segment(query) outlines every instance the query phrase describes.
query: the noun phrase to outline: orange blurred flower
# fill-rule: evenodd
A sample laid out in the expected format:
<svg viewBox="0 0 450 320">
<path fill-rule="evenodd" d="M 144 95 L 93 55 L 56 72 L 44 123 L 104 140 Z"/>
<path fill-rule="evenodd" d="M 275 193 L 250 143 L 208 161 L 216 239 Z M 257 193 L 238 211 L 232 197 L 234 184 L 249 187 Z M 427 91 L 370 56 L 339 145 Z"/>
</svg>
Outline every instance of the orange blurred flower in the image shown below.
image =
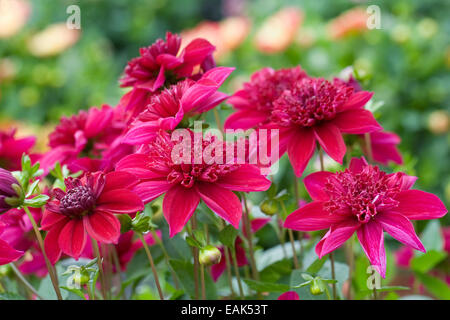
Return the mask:
<svg viewBox="0 0 450 320">
<path fill-rule="evenodd" d="M 27 21 L 30 15 L 31 11 L 31 7 L 29 2 L 25 0 L 6 0 L 8 1 L 0 0 L 0 38 L 8 38 L 14 35 L 21 30 Z"/>
<path fill-rule="evenodd" d="M 31 54 L 38 57 L 47 57 L 56 55 L 61 53 L 69 48 L 75 44 L 78 40 L 80 35 L 80 31 L 76 29 L 68 29 L 65 23 L 57 23 L 49 26 L 42 31 L 34 35 L 28 42 L 28 48 Z"/>
<path fill-rule="evenodd" d="M 200 23 L 195 27 L 191 29 L 183 31 L 181 34 L 182 38 L 182 48 L 196 38 L 203 38 L 207 40 L 216 47 L 216 51 L 214 53 L 214 58 L 219 60 L 231 51 L 238 47 L 246 38 L 250 30 L 251 23 L 247 18 L 243 17 L 234 16 L 225 19 L 219 22 L 208 21 L 204 21 Z"/>
<path fill-rule="evenodd" d="M 293 7 L 288 7 L 283 9 L 282 9 L 267 19 L 259 29 L 255 37 L 255 44 L 258 50 L 262 52 L 271 54 L 283 51 L 292 43 L 303 20 L 303 13 L 300 9 Z"/>
<path fill-rule="evenodd" d="M 367 21 L 369 17 L 368 13 L 362 8 L 357 7 L 349 10 L 343 13 L 334 19 L 330 21 L 327 28 L 327 32 L 329 36 L 333 39 L 340 39 L 350 34 L 361 32 L 367 30 Z"/>
</svg>

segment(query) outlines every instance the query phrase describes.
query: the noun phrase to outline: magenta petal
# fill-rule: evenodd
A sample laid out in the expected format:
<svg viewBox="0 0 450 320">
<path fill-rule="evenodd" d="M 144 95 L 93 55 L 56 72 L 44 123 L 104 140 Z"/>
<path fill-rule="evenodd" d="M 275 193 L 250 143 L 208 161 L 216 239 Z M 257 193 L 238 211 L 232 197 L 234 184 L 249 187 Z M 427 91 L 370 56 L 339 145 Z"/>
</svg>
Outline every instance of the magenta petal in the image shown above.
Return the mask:
<svg viewBox="0 0 450 320">
<path fill-rule="evenodd" d="M 324 171 L 319 171 L 321 172 L 316 172 L 311 174 L 304 178 L 303 182 L 309 194 L 313 200 L 325 201 L 329 199 L 329 195 L 325 191 L 325 185 L 327 182 L 329 177 L 333 175 L 333 173 Z"/>
<path fill-rule="evenodd" d="M 345 110 L 362 108 L 372 97 L 373 96 L 373 92 L 361 91 L 352 95 L 347 102 L 343 105 L 341 110 Z"/>
<path fill-rule="evenodd" d="M 357 109 L 355 110 L 348 110 L 337 114 L 333 120 L 333 124 L 338 127 L 340 131 L 344 133 L 355 134 L 360 134 L 372 132 L 382 130 L 382 128 L 375 119 L 373 115 L 370 111 L 363 109 Z"/>
<path fill-rule="evenodd" d="M 23 254 L 23 253 L 24 252 L 15 250 L 14 248 L 9 245 L 6 241 L 0 240 L 0 265 L 8 264 L 9 263 L 15 261 L 20 258 Z"/>
<path fill-rule="evenodd" d="M 320 240 L 315 249 L 318 256 L 321 258 L 325 255 L 337 249 L 338 248 L 353 235 L 355 231 L 359 228 L 360 224 L 357 220 L 349 220 L 338 224 L 332 225 L 330 229 L 324 237 Z"/>
<path fill-rule="evenodd" d="M 89 111 L 88 118 L 86 122 L 84 131 L 87 138 L 90 138 L 95 136 L 102 132 L 110 123 L 113 117 L 113 109 L 105 104 L 101 110 L 92 107 Z"/>
<path fill-rule="evenodd" d="M 349 169 L 354 173 L 360 173 L 363 169 L 364 167 L 368 166 L 368 164 L 365 158 L 363 157 L 359 158 L 352 158 L 349 165 Z"/>
<path fill-rule="evenodd" d="M 317 139 L 324 151 L 333 159 L 342 165 L 343 158 L 346 152 L 346 147 L 342 135 L 340 131 L 337 127 L 330 123 L 326 123 L 319 126 L 314 127 L 314 132 Z"/>
<path fill-rule="evenodd" d="M 159 128 L 158 124 L 154 122 L 148 122 L 146 123 L 140 123 L 129 130 L 126 134 L 123 141 L 125 143 L 133 145 L 137 145 L 149 143 L 153 141 Z"/>
<path fill-rule="evenodd" d="M 411 220 L 422 220 L 435 219 L 443 217 L 448 211 L 443 203 L 436 195 L 422 191 L 418 190 L 404 190 L 396 196 L 395 200 L 399 201 L 399 204 L 395 211 L 403 215 L 407 218 Z"/>
<path fill-rule="evenodd" d="M 226 268 L 226 259 L 224 255 L 225 253 L 223 247 L 219 248 L 219 249 L 221 252 L 221 260 L 217 263 L 211 266 L 211 275 L 214 282 L 216 282 L 221 275 L 222 275 Z"/>
<path fill-rule="evenodd" d="M 86 236 L 86 232 L 84 228 L 83 221 L 77 219 L 73 219 L 67 223 L 61 231 L 58 238 L 58 244 L 62 251 L 66 254 L 76 259 L 79 258 L 85 246 L 87 237 Z"/>
<path fill-rule="evenodd" d="M 130 189 L 135 185 L 137 184 L 137 180 L 135 176 L 133 174 L 123 171 L 116 171 L 106 174 L 106 180 L 105 185 L 102 192 L 106 192 L 111 190 L 120 189 Z"/>
<path fill-rule="evenodd" d="M 157 77 L 154 83 L 153 84 L 151 91 L 154 92 L 156 92 L 159 88 L 163 86 L 165 81 L 165 70 L 164 66 L 161 66 Z"/>
<path fill-rule="evenodd" d="M 97 209 L 102 211 L 106 211 L 115 214 L 120 214 L 127 213 L 131 214 L 144 209 L 143 203 L 136 193 L 126 189 L 115 189 L 107 192 L 103 192 L 97 200 Z"/>
<path fill-rule="evenodd" d="M 280 295 L 277 300 L 300 300 L 300 298 L 297 292 L 293 291 L 289 291 Z"/>
<path fill-rule="evenodd" d="M 314 132 L 311 130 L 307 130 L 301 129 L 293 132 L 289 139 L 289 142 L 287 146 L 287 150 L 290 161 L 293 168 L 296 176 L 299 177 L 301 176 L 314 152 L 316 144 L 316 140 L 314 136 Z"/>
<path fill-rule="evenodd" d="M 59 223 L 54 225 L 47 233 L 44 242 L 44 248 L 48 258 L 53 265 L 59 260 L 62 253 L 60 246 L 59 248 L 58 239 L 62 229 L 66 224 L 66 221 L 63 221 Z"/>
<path fill-rule="evenodd" d="M 159 54 L 157 58 L 157 63 L 158 63 L 164 66 L 165 69 L 169 70 L 173 69 L 178 66 L 182 64 L 182 60 L 179 58 L 171 54 Z"/>
<path fill-rule="evenodd" d="M 151 180 L 153 181 L 148 181 L 140 183 L 134 188 L 134 192 L 141 198 L 144 203 L 148 203 L 159 197 L 161 195 L 169 190 L 173 186 L 165 180 Z"/>
<path fill-rule="evenodd" d="M 242 207 L 238 197 L 232 192 L 226 189 L 211 183 L 200 183 L 196 186 L 201 198 L 209 208 L 232 225 L 237 229 L 242 215 Z"/>
<path fill-rule="evenodd" d="M 263 122 L 267 120 L 268 114 L 259 111 L 249 110 L 239 110 L 228 117 L 223 125 L 227 129 L 241 129 L 246 130 L 254 127 Z"/>
<path fill-rule="evenodd" d="M 228 77 L 235 69 L 236 68 L 230 67 L 216 67 L 205 72 L 200 80 L 205 79 L 209 79 L 213 81 L 220 87 L 223 83 Z"/>
<path fill-rule="evenodd" d="M 264 177 L 261 173 L 261 169 L 253 165 L 244 164 L 237 169 L 219 178 L 217 182 L 219 186 L 230 190 L 248 192 L 252 192 L 265 191 L 271 186 L 271 181 Z"/>
<path fill-rule="evenodd" d="M 402 215 L 395 212 L 384 212 L 377 215 L 376 218 L 377 222 L 383 227 L 383 229 L 393 237 L 402 243 L 415 249 L 424 252 L 426 251 L 423 245 L 420 240 L 417 236 L 415 232 L 414 227 L 408 218 Z"/>
<path fill-rule="evenodd" d="M 299 231 L 314 231 L 321 230 L 329 228 L 333 224 L 342 221 L 345 217 L 338 215 L 332 215 L 328 212 L 324 210 L 323 206 L 323 202 L 316 201 L 308 204 L 296 210 L 289 215 L 286 219 L 283 227 Z"/>
<path fill-rule="evenodd" d="M 208 55 L 212 54 L 215 48 L 210 42 L 206 40 L 201 38 L 197 38 L 192 41 L 186 46 L 181 55 L 185 63 L 191 65 L 196 65 L 201 63 Z"/>
<path fill-rule="evenodd" d="M 41 229 L 44 230 L 49 230 L 56 224 L 64 220 L 68 220 L 70 219 L 66 216 L 61 214 L 55 213 L 49 210 L 45 209 L 42 217 L 41 224 Z M 59 202 L 57 202 L 58 204 L 59 206 Z"/>
<path fill-rule="evenodd" d="M 84 217 L 83 219 L 84 225 L 87 231 L 91 237 L 100 242 L 107 243 L 117 243 L 120 235 L 120 222 L 113 214 L 106 212 L 96 211 L 95 213 Z"/>
<path fill-rule="evenodd" d="M 151 170 L 153 169 L 149 165 L 151 159 L 148 155 L 140 154 L 132 154 L 123 158 L 117 163 L 116 168 L 117 171 L 127 171 L 135 176 L 140 179 L 149 179 L 165 177 L 168 176 L 166 172 L 162 173 L 158 173 Z"/>
<path fill-rule="evenodd" d="M 195 188 L 187 188 L 177 185 L 169 190 L 166 194 L 163 200 L 163 213 L 169 225 L 169 234 L 171 238 L 176 234 L 181 231 L 191 217 L 198 205 L 200 200 L 200 198 Z"/>
<path fill-rule="evenodd" d="M 375 221 L 370 222 L 362 225 L 357 231 L 357 235 L 360 243 L 364 251 L 370 262 L 377 270 L 383 278 L 385 278 L 386 268 L 386 259 L 384 245 L 383 229 L 380 224 Z"/>
</svg>

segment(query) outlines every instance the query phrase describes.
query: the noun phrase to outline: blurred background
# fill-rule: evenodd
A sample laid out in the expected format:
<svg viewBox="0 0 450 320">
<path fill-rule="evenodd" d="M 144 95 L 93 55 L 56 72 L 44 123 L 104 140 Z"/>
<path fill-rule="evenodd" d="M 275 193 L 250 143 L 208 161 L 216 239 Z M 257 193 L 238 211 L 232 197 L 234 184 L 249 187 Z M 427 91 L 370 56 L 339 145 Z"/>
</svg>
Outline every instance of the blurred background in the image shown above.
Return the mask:
<svg viewBox="0 0 450 320">
<path fill-rule="evenodd" d="M 365 89 L 375 92 L 374 100 L 384 103 L 374 112 L 386 130 L 397 132 L 403 140 L 400 146 L 405 162 L 401 169 L 419 177 L 419 187 L 438 194 L 449 206 L 450 200 L 449 143 L 450 69 L 450 2 L 437 0 L 357 1 L 339 0 L 291 1 L 257 0 L 87 0 L 79 1 L 59 0 L 0 0 L 0 128 L 19 127 L 19 135 L 38 134 L 38 149 L 45 148 L 47 134 L 62 115 L 70 115 L 78 110 L 103 104 L 116 105 L 124 90 L 119 88 L 118 80 L 128 60 L 138 55 L 138 49 L 165 35 L 166 30 L 182 33 L 186 42 L 195 37 L 204 37 L 217 46 L 216 58 L 218 64 L 237 67 L 223 90 L 232 94 L 255 71 L 265 66 L 279 68 L 300 65 L 311 75 L 328 77 L 340 75 L 345 68 L 352 66 Z M 71 14 L 65 11 L 74 4 L 79 6 L 81 15 L 81 31 L 66 28 L 66 21 Z M 375 3 L 380 9 L 380 29 L 368 29 L 366 23 L 368 16 L 366 9 Z M 222 109 L 224 116 L 232 110 Z"/>
</svg>

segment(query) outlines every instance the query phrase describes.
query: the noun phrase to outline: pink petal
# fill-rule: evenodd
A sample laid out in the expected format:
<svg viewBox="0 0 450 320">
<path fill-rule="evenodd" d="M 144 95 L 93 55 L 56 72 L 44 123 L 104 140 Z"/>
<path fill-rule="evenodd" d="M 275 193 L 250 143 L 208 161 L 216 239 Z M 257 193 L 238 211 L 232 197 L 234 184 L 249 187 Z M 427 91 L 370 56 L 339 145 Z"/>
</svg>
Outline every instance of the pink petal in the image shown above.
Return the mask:
<svg viewBox="0 0 450 320">
<path fill-rule="evenodd" d="M 105 185 L 103 189 L 103 192 L 105 192 L 117 189 L 130 189 L 135 185 L 137 184 L 137 180 L 135 176 L 133 174 L 123 171 L 115 171 L 107 174 L 106 175 L 106 181 Z"/>
<path fill-rule="evenodd" d="M 68 221 L 61 221 L 60 223 L 53 225 L 53 226 L 47 233 L 44 242 L 44 246 L 45 252 L 48 258 L 53 265 L 59 260 L 62 253 L 60 246 L 59 248 L 58 239 L 60 234 L 62 229 L 63 229 L 67 222 Z"/>
<path fill-rule="evenodd" d="M 283 227 L 299 231 L 315 231 L 330 228 L 332 224 L 342 221 L 344 217 L 337 215 L 333 215 L 328 212 L 324 210 L 323 206 L 324 202 L 316 201 L 307 204 L 291 213 L 286 219 Z"/>
<path fill-rule="evenodd" d="M 363 109 L 352 109 L 337 114 L 335 118 L 332 121 L 333 124 L 338 127 L 341 132 L 345 133 L 356 134 L 360 134 L 382 130 L 382 128 L 379 124 L 375 119 L 373 115 L 370 111 Z"/>
<path fill-rule="evenodd" d="M 211 274 L 214 282 L 216 282 L 221 275 L 222 275 L 226 268 L 226 259 L 224 255 L 224 251 L 223 248 L 218 249 L 220 250 L 222 254 L 221 259 L 219 262 L 211 266 Z"/>
<path fill-rule="evenodd" d="M 178 185 L 170 189 L 166 194 L 163 200 L 163 213 L 169 225 L 169 235 L 172 237 L 183 229 L 183 228 L 189 220 L 199 204 L 200 198 L 195 188 L 186 188 L 180 185 Z"/>
<path fill-rule="evenodd" d="M 9 263 L 15 261 L 20 258 L 23 254 L 23 253 L 24 252 L 15 250 L 14 248 L 9 245 L 6 241 L 0 240 L 0 265 L 8 264 Z"/>
<path fill-rule="evenodd" d="M 403 190 L 396 196 L 395 200 L 399 201 L 399 204 L 395 211 L 403 215 L 407 218 L 411 220 L 422 220 L 435 219 L 443 217 L 448 211 L 443 203 L 436 195 L 422 191 L 418 190 Z"/>
<path fill-rule="evenodd" d="M 271 221 L 271 218 L 253 218 L 250 223 L 252 232 L 256 232 L 258 231 Z"/>
<path fill-rule="evenodd" d="M 169 190 L 172 186 L 172 184 L 168 183 L 167 180 L 151 180 L 153 181 L 148 181 L 140 183 L 134 188 L 134 192 L 141 198 L 144 203 L 148 203 L 152 201 Z"/>
<path fill-rule="evenodd" d="M 217 185 L 226 189 L 237 191 L 250 192 L 266 191 L 271 185 L 271 181 L 266 178 L 261 174 L 261 169 L 253 165 L 244 164 L 246 165 L 241 165 L 238 169 L 231 172 L 219 178 Z"/>
<path fill-rule="evenodd" d="M 383 278 L 385 278 L 386 266 L 386 259 L 384 246 L 383 229 L 380 224 L 375 221 L 370 222 L 362 225 L 357 231 L 357 235 L 360 243 L 364 251 L 370 262 L 377 270 Z"/>
<path fill-rule="evenodd" d="M 266 113 L 254 110 L 241 110 L 243 111 L 238 111 L 230 115 L 225 121 L 224 126 L 227 129 L 241 129 L 246 130 L 254 127 L 263 122 L 267 120 L 269 115 Z"/>
<path fill-rule="evenodd" d="M 311 174 L 304 178 L 303 182 L 307 191 L 313 200 L 325 201 L 329 199 L 329 195 L 325 191 L 325 185 L 327 182 L 329 177 L 334 174 L 330 172 L 321 171 L 317 172 Z"/>
<path fill-rule="evenodd" d="M 363 157 L 359 158 L 352 158 L 350 162 L 349 169 L 354 173 L 360 173 L 364 168 L 364 167 L 368 166 L 368 164 L 365 158 Z"/>
<path fill-rule="evenodd" d="M 66 254 L 76 259 L 79 258 L 85 246 L 87 237 L 86 236 L 86 232 L 84 228 L 83 221 L 78 219 L 74 219 L 65 224 L 60 233 L 58 239 L 58 244 L 60 249 Z"/>
<path fill-rule="evenodd" d="M 280 295 L 277 300 L 300 300 L 300 298 L 297 292 L 293 291 L 289 291 Z"/>
<path fill-rule="evenodd" d="M 337 127 L 330 123 L 326 123 L 319 126 L 314 127 L 314 133 L 319 143 L 325 152 L 333 159 L 342 165 L 343 158 L 346 152 L 346 147 L 342 135 L 340 131 Z"/>
<path fill-rule="evenodd" d="M 55 213 L 49 210 L 45 209 L 42 217 L 41 224 L 41 229 L 44 230 L 49 230 L 56 224 L 64 220 L 68 220 L 70 219 L 66 216 L 61 214 Z"/>
<path fill-rule="evenodd" d="M 137 194 L 129 190 L 125 189 L 115 189 L 107 192 L 103 192 L 97 200 L 97 209 L 102 211 L 106 211 L 115 214 L 131 213 L 135 213 L 144 209 L 144 206 L 142 201 Z"/>
<path fill-rule="evenodd" d="M 342 106 L 341 110 L 345 110 L 362 108 L 372 97 L 374 92 L 360 91 L 351 96 L 347 102 Z"/>
<path fill-rule="evenodd" d="M 132 127 L 125 135 L 123 142 L 128 144 L 135 145 L 146 144 L 152 142 L 156 136 L 156 132 L 160 129 L 159 128 L 158 124 L 154 122 L 148 122 L 144 123 L 139 123 L 139 125 Z"/>
<path fill-rule="evenodd" d="M 316 145 L 316 140 L 314 136 L 314 131 L 309 129 L 301 129 L 294 132 L 289 138 L 289 142 L 287 146 L 287 150 L 289 158 L 295 174 L 298 178 L 301 176 L 314 152 Z"/>
<path fill-rule="evenodd" d="M 335 250 L 344 244 L 344 242 L 348 240 L 360 226 L 360 224 L 357 220 L 350 220 L 333 225 L 324 237 L 320 240 L 315 249 L 318 256 L 321 258 L 325 255 Z"/>
<path fill-rule="evenodd" d="M 424 252 L 426 251 L 423 245 L 420 240 L 417 236 L 415 232 L 413 224 L 404 216 L 400 214 L 393 212 L 384 212 L 377 215 L 376 220 L 383 228 L 387 232 L 394 238 L 406 245 L 411 247 L 417 250 Z"/>
<path fill-rule="evenodd" d="M 215 48 L 211 43 L 206 40 L 201 38 L 197 38 L 192 41 L 186 46 L 181 55 L 185 63 L 191 65 L 196 65 L 201 63 L 208 55 L 212 54 Z"/>
<path fill-rule="evenodd" d="M 203 79 L 209 79 L 213 81 L 220 87 L 223 83 L 228 77 L 235 69 L 236 68 L 230 67 L 217 67 L 212 69 L 211 69 L 204 73 L 200 81 Z"/>
<path fill-rule="evenodd" d="M 123 158 L 117 163 L 116 168 L 117 171 L 127 171 L 135 176 L 140 179 L 150 179 L 163 177 L 167 176 L 168 172 L 159 173 L 152 171 L 153 168 L 149 164 L 151 163 L 151 159 L 148 155 L 140 154 L 132 154 Z"/>
<path fill-rule="evenodd" d="M 242 215 L 242 207 L 238 197 L 232 192 L 228 190 L 211 183 L 198 183 L 197 188 L 198 192 L 201 198 L 209 208 L 221 217 L 227 221 L 237 229 Z"/>
<path fill-rule="evenodd" d="M 96 240 L 100 242 L 107 243 L 117 243 L 120 235 L 120 222 L 113 214 L 106 212 L 96 211 L 94 214 L 88 215 L 83 218 L 84 226 L 89 235 Z"/>
<path fill-rule="evenodd" d="M 113 117 L 113 109 L 107 105 L 103 105 L 101 110 L 92 107 L 89 111 L 84 130 L 85 132 L 86 138 L 90 138 L 95 136 L 102 132 L 110 123 Z"/>
<path fill-rule="evenodd" d="M 179 58 L 171 54 L 159 54 L 156 61 L 165 67 L 165 69 L 170 70 L 175 68 L 182 64 L 182 59 Z"/>
</svg>

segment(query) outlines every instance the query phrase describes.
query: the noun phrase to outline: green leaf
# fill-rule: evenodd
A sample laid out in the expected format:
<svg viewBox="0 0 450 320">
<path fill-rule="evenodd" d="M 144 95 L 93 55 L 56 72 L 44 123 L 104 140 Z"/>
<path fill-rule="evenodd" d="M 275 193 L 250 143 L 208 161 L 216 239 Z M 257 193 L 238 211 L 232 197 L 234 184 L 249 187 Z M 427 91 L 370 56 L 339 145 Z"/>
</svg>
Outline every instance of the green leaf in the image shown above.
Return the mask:
<svg viewBox="0 0 450 320">
<path fill-rule="evenodd" d="M 439 279 L 435 277 L 425 274 L 419 273 L 415 273 L 417 278 L 423 283 L 427 290 L 435 296 L 440 299 L 446 300 L 450 300 L 450 289 L 446 283 Z"/>
<path fill-rule="evenodd" d="M 235 240 L 237 236 L 238 230 L 233 227 L 234 226 L 228 225 L 220 231 L 219 236 L 219 241 L 226 246 L 230 248 L 234 247 Z"/>
<path fill-rule="evenodd" d="M 191 298 L 195 298 L 195 294 L 194 273 L 193 265 L 189 261 L 175 260 L 171 259 L 170 263 L 173 269 L 177 275 L 185 291 Z M 205 283 L 206 299 L 211 300 L 217 299 L 216 287 L 211 277 L 208 272 L 205 272 Z"/>
<path fill-rule="evenodd" d="M 8 292 L 4 292 L 6 293 L 0 293 L 0 300 L 26 300 L 26 298 L 16 293 Z"/>
<path fill-rule="evenodd" d="M 319 272 L 327 260 L 328 259 L 328 255 L 320 259 L 316 259 L 306 270 L 306 272 L 313 274 L 315 274 Z"/>
<path fill-rule="evenodd" d="M 268 282 L 264 282 L 247 279 L 244 279 L 244 281 L 248 286 L 250 288 L 258 292 L 285 292 L 290 290 L 290 286 L 286 284 L 272 283 Z"/>
<path fill-rule="evenodd" d="M 131 230 L 132 226 L 132 221 L 131 217 L 127 214 L 122 214 L 115 216 L 119 219 L 121 226 L 121 233 L 125 233 Z"/>
<path fill-rule="evenodd" d="M 24 202 L 24 206 L 36 208 L 39 208 L 45 205 L 47 202 L 49 198 L 50 197 L 44 194 L 41 194 L 31 199 L 25 199 Z"/>
<path fill-rule="evenodd" d="M 441 227 L 439 221 L 437 220 L 432 220 L 428 222 L 428 223 L 422 234 L 421 239 L 423 244 L 427 251 L 431 250 L 442 251 L 444 242 L 441 231 Z"/>
<path fill-rule="evenodd" d="M 201 249 L 202 247 L 201 243 L 194 238 L 190 236 L 187 236 L 186 238 L 186 242 L 189 246 L 194 247 Z"/>
<path fill-rule="evenodd" d="M 83 292 L 79 289 L 73 288 L 69 288 L 65 286 L 60 286 L 60 288 L 61 288 L 75 294 L 80 297 L 84 300 L 86 300 L 86 298 Z"/>
<path fill-rule="evenodd" d="M 447 257 L 447 253 L 445 252 L 433 250 L 428 250 L 425 254 L 415 257 L 411 260 L 411 268 L 415 271 L 421 273 L 426 273 Z"/>
</svg>

